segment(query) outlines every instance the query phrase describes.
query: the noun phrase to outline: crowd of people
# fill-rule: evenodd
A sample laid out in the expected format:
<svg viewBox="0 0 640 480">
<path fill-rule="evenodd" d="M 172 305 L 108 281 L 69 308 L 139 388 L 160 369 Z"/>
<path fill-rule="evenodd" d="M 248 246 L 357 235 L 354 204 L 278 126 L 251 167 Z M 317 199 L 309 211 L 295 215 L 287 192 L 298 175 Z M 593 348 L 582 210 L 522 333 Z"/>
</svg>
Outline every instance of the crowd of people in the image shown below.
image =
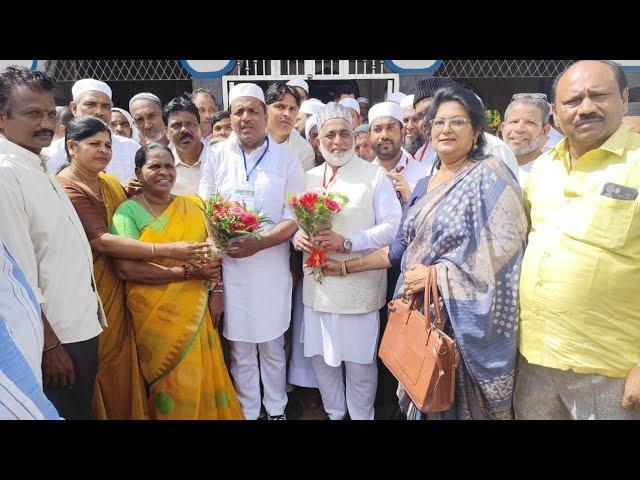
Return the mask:
<svg viewBox="0 0 640 480">
<path fill-rule="evenodd" d="M 252 83 L 238 83 L 228 93 L 228 110 L 221 110 L 213 92 L 202 88 L 164 103 L 152 92 L 136 93 L 126 109 L 114 107 L 110 85 L 91 78 L 73 84 L 69 106 L 55 107 L 53 78 L 43 72 L 7 66 L 0 76 L 0 419 L 176 419 L 285 420 L 299 417 L 295 404 L 316 404 L 330 420 L 410 419 L 640 419 L 640 306 L 634 291 L 640 276 L 640 100 L 617 63 L 587 59 L 568 66 L 555 80 L 550 94 L 515 92 L 494 135 L 488 132 L 485 104 L 476 93 L 450 79 L 431 77 L 416 82 L 414 95 L 395 92 L 376 104 L 348 89 L 325 102 L 311 97 L 308 83 L 300 78 L 270 84 L 265 90 Z M 389 300 L 423 295 L 429 267 L 434 266 L 445 330 L 459 350 L 453 406 L 444 412 L 422 412 L 377 358 Z M 272 220 L 256 234 L 227 244 L 218 260 L 208 234 L 202 201 L 215 193 L 259 211 Z M 307 190 L 333 192 L 349 199 L 327 228 L 311 236 L 300 227 L 287 199 Z M 326 252 L 320 282 L 302 265 L 318 247 Z"/>
</svg>

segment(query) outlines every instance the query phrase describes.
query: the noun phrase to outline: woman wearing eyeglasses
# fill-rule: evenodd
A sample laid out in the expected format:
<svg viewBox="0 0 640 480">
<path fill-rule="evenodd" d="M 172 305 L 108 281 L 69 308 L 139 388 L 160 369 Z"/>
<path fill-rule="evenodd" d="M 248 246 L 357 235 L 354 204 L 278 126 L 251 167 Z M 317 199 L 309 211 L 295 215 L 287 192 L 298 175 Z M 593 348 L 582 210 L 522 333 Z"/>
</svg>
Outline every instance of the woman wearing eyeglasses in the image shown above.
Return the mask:
<svg viewBox="0 0 640 480">
<path fill-rule="evenodd" d="M 482 134 L 486 121 L 482 104 L 471 91 L 458 87 L 449 87 L 437 91 L 426 115 L 431 127 L 431 141 L 441 166 L 435 174 L 419 181 L 406 207 L 397 236 L 391 245 L 363 257 L 347 261 L 345 267 L 350 274 L 400 265 L 402 273 L 393 296 L 423 294 L 428 265 L 436 265 L 438 287 L 443 301 L 443 316 L 446 332 L 455 339 L 461 358 L 456 375 L 455 403 L 447 412 L 426 414 L 418 410 L 400 386 L 398 392 L 401 409 L 409 419 L 512 419 L 512 395 L 518 332 L 518 278 L 525 245 L 527 226 L 520 189 L 516 180 L 502 161 L 482 154 L 484 139 Z M 341 263 L 329 260 L 325 268 L 327 274 L 340 275 Z"/>
</svg>

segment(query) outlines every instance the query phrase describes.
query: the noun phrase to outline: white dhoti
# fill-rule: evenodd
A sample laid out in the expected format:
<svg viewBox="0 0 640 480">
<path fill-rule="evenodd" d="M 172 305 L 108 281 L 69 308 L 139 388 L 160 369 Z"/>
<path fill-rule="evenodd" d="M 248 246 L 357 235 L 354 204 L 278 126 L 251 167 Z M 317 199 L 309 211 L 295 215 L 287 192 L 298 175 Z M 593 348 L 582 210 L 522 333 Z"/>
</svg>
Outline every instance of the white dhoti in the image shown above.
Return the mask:
<svg viewBox="0 0 640 480">
<path fill-rule="evenodd" d="M 311 360 L 304 355 L 304 327 L 303 323 L 304 319 L 303 288 L 302 282 L 299 282 L 295 291 L 292 322 L 292 334 L 291 357 L 289 362 L 288 379 L 288 383 L 301 387 L 312 388 L 318 388 L 318 383 Z"/>
<path fill-rule="evenodd" d="M 377 368 L 376 357 L 379 328 L 379 311 L 362 314 L 338 314 L 319 312 L 305 305 L 304 328 L 304 351 L 306 357 L 311 357 L 325 410 L 332 420 L 342 419 L 348 411 L 352 420 L 374 420 L 374 404 L 377 386 Z M 345 365 L 346 377 L 342 372 L 342 361 Z"/>
<path fill-rule="evenodd" d="M 280 415 L 284 414 L 288 399 L 286 392 L 286 361 L 284 347 L 284 336 L 282 335 L 271 341 L 260 343 L 253 343 L 237 341 L 230 341 L 230 370 L 237 395 L 245 416 L 246 420 L 257 420 L 262 402 L 269 416 Z M 261 402 L 260 381 L 262 381 L 264 394 Z"/>
</svg>

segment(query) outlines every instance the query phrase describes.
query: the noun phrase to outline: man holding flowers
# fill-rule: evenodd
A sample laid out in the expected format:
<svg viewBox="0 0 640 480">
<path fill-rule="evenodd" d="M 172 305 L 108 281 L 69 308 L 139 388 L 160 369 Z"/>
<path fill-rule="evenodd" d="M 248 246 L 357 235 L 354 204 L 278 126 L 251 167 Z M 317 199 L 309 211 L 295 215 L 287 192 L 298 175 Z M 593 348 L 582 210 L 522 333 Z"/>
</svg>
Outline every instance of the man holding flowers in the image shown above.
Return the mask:
<svg viewBox="0 0 640 480">
<path fill-rule="evenodd" d="M 332 420 L 341 420 L 348 413 L 352 419 L 373 419 L 377 377 L 376 357 L 379 325 L 379 311 L 386 299 L 386 275 L 384 271 L 364 272 L 348 272 L 344 262 L 390 244 L 398 228 L 401 216 L 401 209 L 391 182 L 386 176 L 384 170 L 361 159 L 355 153 L 355 143 L 350 114 L 344 106 L 331 102 L 317 116 L 321 152 L 327 163 L 306 172 L 307 192 L 296 199 L 301 204 L 310 206 L 318 201 L 318 195 L 326 195 L 323 201 L 327 209 L 332 212 L 330 226 L 310 237 L 300 228 L 294 239 L 295 249 L 305 251 L 305 262 L 315 250 L 323 249 L 333 258 L 342 262 L 343 277 L 324 277 L 321 283 L 308 274 L 304 279 L 304 355 L 311 358 L 320 389 L 325 410 Z M 346 382 L 341 371 L 345 362 Z M 339 201 L 345 196 L 348 200 L 343 206 Z M 330 193 L 339 194 L 331 198 Z"/>
<path fill-rule="evenodd" d="M 230 371 L 246 419 L 258 419 L 261 403 L 260 380 L 264 391 L 262 400 L 270 420 L 284 420 L 287 401 L 286 389 L 286 365 L 283 335 L 290 325 L 292 284 L 289 266 L 289 247 L 287 243 L 297 228 L 286 202 L 288 195 L 304 189 L 304 174 L 299 161 L 292 151 L 276 142 L 266 135 L 266 106 L 263 91 L 256 84 L 244 83 L 232 88 L 229 93 L 229 109 L 235 137 L 214 145 L 210 155 L 203 164 L 199 195 L 205 199 L 218 193 L 228 200 L 243 204 L 246 211 L 259 211 L 275 223 L 261 227 L 259 236 L 250 235 L 231 241 L 224 250 L 223 263 L 225 314 L 223 334 L 230 342 Z"/>
</svg>

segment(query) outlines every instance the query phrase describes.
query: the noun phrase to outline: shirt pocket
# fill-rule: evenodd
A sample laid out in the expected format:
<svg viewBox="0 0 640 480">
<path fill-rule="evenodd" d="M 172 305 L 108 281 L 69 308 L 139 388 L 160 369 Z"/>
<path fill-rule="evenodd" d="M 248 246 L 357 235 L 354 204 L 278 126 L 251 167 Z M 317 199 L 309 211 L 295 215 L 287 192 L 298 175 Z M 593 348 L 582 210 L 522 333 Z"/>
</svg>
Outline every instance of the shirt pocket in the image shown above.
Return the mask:
<svg viewBox="0 0 640 480">
<path fill-rule="evenodd" d="M 636 209 L 636 201 L 613 199 L 599 195 L 597 199 L 589 199 L 588 204 L 582 209 L 566 217 L 565 234 L 589 244 L 606 249 L 618 249 L 625 245 Z"/>
<path fill-rule="evenodd" d="M 267 173 L 261 170 L 257 175 L 253 185 L 255 190 L 255 209 L 267 215 L 276 223 L 280 221 L 285 200 L 285 179 L 276 173 Z"/>
</svg>

